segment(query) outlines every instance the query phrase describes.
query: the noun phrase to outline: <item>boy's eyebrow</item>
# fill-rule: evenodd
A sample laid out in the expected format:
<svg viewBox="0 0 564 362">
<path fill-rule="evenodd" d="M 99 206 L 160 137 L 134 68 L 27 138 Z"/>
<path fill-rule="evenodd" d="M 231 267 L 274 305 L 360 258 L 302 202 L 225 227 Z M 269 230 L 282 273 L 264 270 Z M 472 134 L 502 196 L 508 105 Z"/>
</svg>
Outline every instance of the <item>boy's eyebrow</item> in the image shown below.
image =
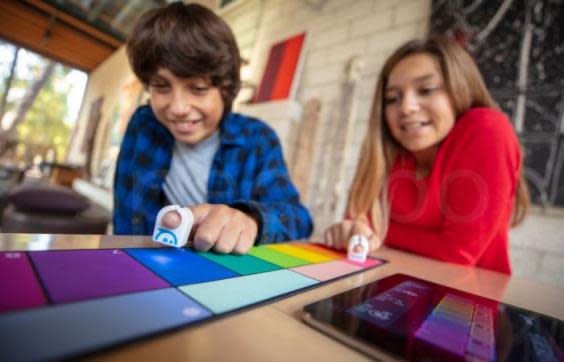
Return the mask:
<svg viewBox="0 0 564 362">
<path fill-rule="evenodd" d="M 435 74 L 429 73 L 431 74 L 427 74 L 413 78 L 411 81 L 411 82 L 420 83 L 435 77 Z M 397 90 L 400 88 L 396 86 L 391 85 L 393 86 L 387 86 L 385 90 L 386 91 L 390 91 Z"/>
<path fill-rule="evenodd" d="M 156 74 L 151 75 L 149 78 L 150 81 L 154 81 L 155 80 L 160 81 L 164 81 L 165 79 L 165 78 L 155 73 Z"/>
</svg>

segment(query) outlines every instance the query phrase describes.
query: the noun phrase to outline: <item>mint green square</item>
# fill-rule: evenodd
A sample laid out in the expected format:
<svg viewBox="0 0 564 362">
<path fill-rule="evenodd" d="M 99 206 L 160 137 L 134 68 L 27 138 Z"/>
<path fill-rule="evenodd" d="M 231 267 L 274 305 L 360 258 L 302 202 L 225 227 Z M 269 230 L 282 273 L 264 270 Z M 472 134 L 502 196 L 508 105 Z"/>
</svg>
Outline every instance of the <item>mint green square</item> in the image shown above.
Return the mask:
<svg viewBox="0 0 564 362">
<path fill-rule="evenodd" d="M 214 313 L 218 314 L 230 311 L 257 303 L 319 283 L 318 281 L 292 271 L 284 269 L 265 273 L 253 274 L 244 276 L 197 284 L 188 285 L 179 287 L 179 290 L 186 294 Z"/>
<path fill-rule="evenodd" d="M 225 267 L 242 275 L 246 275 L 267 272 L 281 269 L 281 267 L 268 262 L 253 256 L 248 255 L 219 254 L 211 252 L 207 252 L 203 253 L 199 253 L 199 255 Z"/>
<path fill-rule="evenodd" d="M 260 246 L 258 247 L 254 247 L 249 250 L 249 254 L 258 258 L 262 259 L 271 263 L 279 266 L 283 268 L 289 268 L 311 264 L 309 261 L 286 254 L 272 249 L 265 246 Z"/>
</svg>

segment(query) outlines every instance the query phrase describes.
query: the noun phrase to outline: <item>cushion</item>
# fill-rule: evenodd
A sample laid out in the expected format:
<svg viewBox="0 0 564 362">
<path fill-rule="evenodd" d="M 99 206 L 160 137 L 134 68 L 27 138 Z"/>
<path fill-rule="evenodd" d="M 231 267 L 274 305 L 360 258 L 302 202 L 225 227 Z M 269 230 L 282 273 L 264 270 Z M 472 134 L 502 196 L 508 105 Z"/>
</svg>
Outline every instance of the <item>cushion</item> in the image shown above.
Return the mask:
<svg viewBox="0 0 564 362">
<path fill-rule="evenodd" d="M 12 189 L 7 196 L 7 201 L 15 206 L 16 210 L 23 212 L 43 212 L 66 213 L 78 213 L 89 207 L 89 200 L 85 197 L 73 190 L 69 188 L 57 185 L 39 184 L 22 184 Z"/>
</svg>

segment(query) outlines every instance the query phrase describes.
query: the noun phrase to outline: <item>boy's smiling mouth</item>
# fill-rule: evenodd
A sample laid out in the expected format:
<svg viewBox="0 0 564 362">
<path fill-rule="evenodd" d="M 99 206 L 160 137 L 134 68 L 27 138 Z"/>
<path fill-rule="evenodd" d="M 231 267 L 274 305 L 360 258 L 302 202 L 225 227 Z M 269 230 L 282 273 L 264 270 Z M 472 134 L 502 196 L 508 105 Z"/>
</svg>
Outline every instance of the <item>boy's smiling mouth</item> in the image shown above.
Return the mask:
<svg viewBox="0 0 564 362">
<path fill-rule="evenodd" d="M 199 123 L 201 123 L 202 119 L 197 119 L 197 120 L 175 121 L 171 121 L 171 123 L 174 129 L 182 133 L 186 133 L 194 131 L 197 127 Z"/>
</svg>

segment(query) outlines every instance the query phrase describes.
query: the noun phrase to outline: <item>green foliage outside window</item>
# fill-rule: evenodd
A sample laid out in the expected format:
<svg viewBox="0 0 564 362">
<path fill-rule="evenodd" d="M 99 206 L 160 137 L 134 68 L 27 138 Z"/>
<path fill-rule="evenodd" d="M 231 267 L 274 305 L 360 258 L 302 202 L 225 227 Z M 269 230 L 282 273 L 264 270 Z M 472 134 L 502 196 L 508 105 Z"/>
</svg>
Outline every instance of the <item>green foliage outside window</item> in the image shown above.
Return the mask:
<svg viewBox="0 0 564 362">
<path fill-rule="evenodd" d="M 82 93 L 86 77 L 69 67 L 57 63 L 24 49 L 20 49 L 17 53 L 17 61 L 12 73 L 11 68 L 16 52 L 16 46 L 0 41 L 0 157 L 2 161 L 17 164 L 28 164 L 39 158 L 43 159 L 49 154 L 56 157 L 50 161 L 63 162 L 73 129 L 76 123 L 77 111 L 81 101 Z M 39 90 L 35 94 L 31 91 L 35 88 Z M 24 106 L 28 100 L 28 107 Z M 12 78 L 8 85 L 11 73 Z"/>
</svg>

